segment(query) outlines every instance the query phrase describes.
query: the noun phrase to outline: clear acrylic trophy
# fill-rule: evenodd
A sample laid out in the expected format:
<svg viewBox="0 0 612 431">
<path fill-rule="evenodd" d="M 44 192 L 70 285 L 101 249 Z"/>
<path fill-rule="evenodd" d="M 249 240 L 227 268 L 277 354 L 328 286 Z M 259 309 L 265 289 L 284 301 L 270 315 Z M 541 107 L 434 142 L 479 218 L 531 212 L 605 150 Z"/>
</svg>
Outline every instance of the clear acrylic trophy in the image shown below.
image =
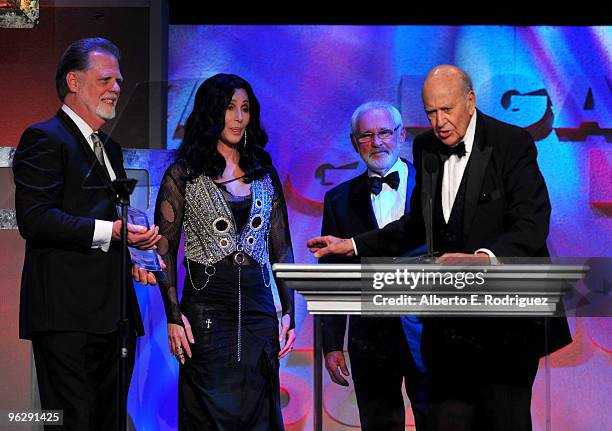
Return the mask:
<svg viewBox="0 0 612 431">
<path fill-rule="evenodd" d="M 159 257 L 157 251 L 153 249 L 147 250 L 142 250 L 135 247 L 128 247 L 131 257 L 132 263 L 141 268 L 153 272 L 158 272 L 162 271 Z M 127 217 L 128 224 L 144 226 L 148 229 L 150 226 L 147 215 L 145 212 L 129 205 Z M 117 204 L 117 210 L 120 215 L 121 213 L 121 207 Z"/>
</svg>

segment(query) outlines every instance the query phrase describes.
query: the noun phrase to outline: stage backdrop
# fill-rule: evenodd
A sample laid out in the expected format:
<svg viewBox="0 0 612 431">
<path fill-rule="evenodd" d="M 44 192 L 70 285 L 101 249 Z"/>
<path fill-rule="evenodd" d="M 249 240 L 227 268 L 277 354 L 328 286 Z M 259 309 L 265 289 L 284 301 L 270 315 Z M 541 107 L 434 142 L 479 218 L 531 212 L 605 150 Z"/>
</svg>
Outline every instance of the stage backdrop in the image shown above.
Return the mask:
<svg viewBox="0 0 612 431">
<path fill-rule="evenodd" d="M 390 101 L 400 108 L 409 137 L 401 153 L 410 160 L 412 138 L 429 127 L 420 100 L 421 79 L 432 66 L 442 63 L 456 64 L 472 75 L 479 109 L 499 119 L 528 129 L 537 141 L 538 160 L 549 189 L 553 210 L 548 244 L 553 256 L 611 256 L 612 198 L 612 110 L 611 86 L 612 28 L 473 26 L 458 27 L 344 26 L 170 26 L 168 148 L 175 148 L 180 144 L 184 123 L 192 107 L 194 92 L 202 80 L 218 72 L 236 73 L 250 82 L 262 105 L 262 120 L 270 138 L 268 148 L 281 177 L 287 199 L 296 262 L 314 263 L 304 244 L 320 230 L 323 194 L 335 185 L 362 172 L 364 167 L 349 142 L 350 116 L 359 103 L 376 98 Z M 551 398 L 547 400 L 542 367 L 533 390 L 534 431 L 546 430 L 546 405 L 551 405 L 552 430 L 612 430 L 612 419 L 609 413 L 612 351 L 610 319 L 570 318 L 574 343 L 551 357 Z M 164 430 L 176 427 L 177 365 L 167 350 L 165 322 L 159 299 L 147 290 L 140 302 L 156 303 L 147 317 L 148 335 L 139 341 L 139 353 L 130 396 L 130 413 L 138 430 Z M 285 422 L 288 430 L 312 430 L 312 321 L 305 311 L 303 300 L 297 297 L 297 350 L 281 362 Z M 324 376 L 324 430 L 351 430 L 359 427 L 353 389 L 335 385 Z M 407 429 L 412 429 L 412 416 L 407 412 Z"/>
</svg>

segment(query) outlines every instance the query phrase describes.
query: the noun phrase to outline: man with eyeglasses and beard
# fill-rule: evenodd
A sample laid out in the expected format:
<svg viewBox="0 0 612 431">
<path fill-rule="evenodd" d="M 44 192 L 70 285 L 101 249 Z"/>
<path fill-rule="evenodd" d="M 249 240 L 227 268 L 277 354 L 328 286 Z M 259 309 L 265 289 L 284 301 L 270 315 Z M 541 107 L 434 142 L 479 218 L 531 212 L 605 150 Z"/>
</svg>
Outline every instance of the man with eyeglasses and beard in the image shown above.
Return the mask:
<svg viewBox="0 0 612 431">
<path fill-rule="evenodd" d="M 406 138 L 399 110 L 387 102 L 372 101 L 360 105 L 354 112 L 351 119 L 351 141 L 354 148 L 366 165 L 367 170 L 360 175 L 333 188 L 325 194 L 321 234 L 349 238 L 376 228 L 381 228 L 410 211 L 410 199 L 415 183 L 415 169 L 411 163 L 399 157 L 401 146 Z M 362 429 L 366 431 L 403 431 L 405 427 L 405 410 L 401 383 L 405 383 L 406 391 L 411 404 L 417 431 L 425 430 L 427 405 L 426 370 L 420 355 L 421 321 L 415 316 L 392 317 L 372 317 L 350 316 L 349 321 L 348 350 Z M 322 341 L 326 368 L 333 382 L 343 386 L 349 386 L 345 377 L 350 375 L 343 351 L 347 315 L 321 317 Z M 320 263 L 342 263 L 359 262 L 359 258 L 329 256 L 320 259 Z"/>
<path fill-rule="evenodd" d="M 13 165 L 17 222 L 20 233 L 27 242 L 22 276 L 20 302 L 20 338 L 32 340 L 42 410 L 63 410 L 63 430 L 117 430 L 117 378 L 119 349 L 118 332 L 121 276 L 127 281 L 128 336 L 129 340 L 128 375 L 133 367 L 136 336 L 144 333 L 136 297 L 129 273 L 121 273 L 120 222 L 115 205 L 115 197 L 108 186 L 116 178 L 126 178 L 121 147 L 98 129 L 114 116 L 123 78 L 119 68 L 119 50 L 112 42 L 101 38 L 88 38 L 73 42 L 63 54 L 56 69 L 56 88 L 62 107 L 53 118 L 30 127 L 23 133 L 14 156 Z M 153 247 L 159 238 L 156 227 L 128 226 L 128 244 L 145 249 Z"/>
</svg>

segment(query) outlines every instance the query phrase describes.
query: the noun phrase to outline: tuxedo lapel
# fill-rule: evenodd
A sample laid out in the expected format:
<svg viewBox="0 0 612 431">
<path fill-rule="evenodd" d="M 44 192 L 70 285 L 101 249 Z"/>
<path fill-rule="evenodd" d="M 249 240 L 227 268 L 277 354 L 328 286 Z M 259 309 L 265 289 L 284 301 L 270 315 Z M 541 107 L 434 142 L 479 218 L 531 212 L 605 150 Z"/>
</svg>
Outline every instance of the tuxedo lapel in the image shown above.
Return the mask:
<svg viewBox="0 0 612 431">
<path fill-rule="evenodd" d="M 410 167 L 411 165 L 406 161 L 402 159 L 405 162 L 407 171 L 408 171 L 407 177 L 405 206 L 404 210 L 404 214 L 408 214 L 411 210 L 410 204 L 412 193 L 416 184 L 416 173 L 415 169 Z"/>
<path fill-rule="evenodd" d="M 365 230 L 369 230 L 379 228 L 374 215 L 371 202 L 370 191 L 368 183 L 367 171 L 355 179 L 354 186 L 352 193 L 351 200 L 350 198 L 351 215 L 358 218 Z"/>
<path fill-rule="evenodd" d="M 481 190 L 485 172 L 491 156 L 492 149 L 491 145 L 486 144 L 484 129 L 486 128 L 485 121 L 482 116 L 477 113 L 477 118 L 475 135 L 469 162 L 468 174 L 466 188 L 463 233 L 464 238 L 468 238 L 471 230 L 472 224 L 477 208 L 479 195 Z"/>
<path fill-rule="evenodd" d="M 100 180 L 104 186 L 110 185 L 110 178 L 106 169 L 98 162 L 94 152 L 78 127 L 66 113 L 61 110 L 59 110 L 57 115 L 68 128 L 84 153 L 88 161 L 90 169 Z M 85 181 L 83 186 L 87 187 L 87 181 Z M 98 187 L 94 185 L 89 184 L 90 187 Z"/>
</svg>

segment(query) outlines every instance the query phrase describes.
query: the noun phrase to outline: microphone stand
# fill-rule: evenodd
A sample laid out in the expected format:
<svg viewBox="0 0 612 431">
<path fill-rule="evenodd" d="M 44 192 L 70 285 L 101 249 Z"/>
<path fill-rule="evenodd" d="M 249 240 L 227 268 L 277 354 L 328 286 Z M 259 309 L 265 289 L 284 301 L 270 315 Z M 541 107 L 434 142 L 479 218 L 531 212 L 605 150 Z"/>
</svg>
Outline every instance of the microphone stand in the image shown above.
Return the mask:
<svg viewBox="0 0 612 431">
<path fill-rule="evenodd" d="M 127 283 L 130 278 L 126 278 L 128 271 L 127 265 L 128 253 L 128 233 L 127 222 L 130 197 L 134 190 L 137 180 L 132 178 L 117 178 L 110 184 L 87 186 L 86 183 L 96 165 L 100 163 L 95 156 L 91 165 L 81 184 L 81 188 L 85 190 L 109 190 L 116 195 L 116 203 L 120 205 L 121 210 L 119 215 L 122 222 L 120 234 L 121 261 L 120 266 L 120 314 L 118 324 L 118 344 L 119 350 L 117 380 L 117 418 L 119 431 L 126 431 L 127 423 L 127 397 L 129 388 L 128 383 L 128 362 L 130 355 L 128 344 L 129 334 L 129 322 L 127 318 Z"/>
<path fill-rule="evenodd" d="M 428 256 L 433 262 L 434 257 L 433 248 L 433 193 L 429 196 L 428 209 L 428 229 L 426 229 L 427 238 L 427 242 Z M 433 181 L 433 175 L 434 174 L 430 173 L 430 180 Z"/>
<path fill-rule="evenodd" d="M 433 247 L 433 198 L 435 193 L 434 180 L 434 176 L 438 174 L 439 164 L 437 157 L 431 153 L 426 155 L 423 162 L 426 173 L 429 175 L 429 196 L 427 204 L 428 205 L 425 223 L 427 248 L 427 254 L 426 263 L 435 263 Z"/>
<path fill-rule="evenodd" d="M 129 330 L 129 323 L 127 317 L 127 281 L 126 276 L 127 272 L 128 240 L 127 216 L 130 196 L 134 190 L 137 180 L 132 178 L 117 178 L 112 184 L 113 191 L 117 194 L 117 202 L 121 207 L 121 213 L 120 215 L 122 223 L 121 230 L 121 262 L 120 271 L 121 275 L 120 288 L 120 318 L 118 324 L 119 346 L 119 359 L 117 397 L 117 411 L 119 431 L 125 431 L 127 426 L 127 399 L 129 387 L 128 386 L 128 371 L 129 350 L 128 346 Z"/>
</svg>

